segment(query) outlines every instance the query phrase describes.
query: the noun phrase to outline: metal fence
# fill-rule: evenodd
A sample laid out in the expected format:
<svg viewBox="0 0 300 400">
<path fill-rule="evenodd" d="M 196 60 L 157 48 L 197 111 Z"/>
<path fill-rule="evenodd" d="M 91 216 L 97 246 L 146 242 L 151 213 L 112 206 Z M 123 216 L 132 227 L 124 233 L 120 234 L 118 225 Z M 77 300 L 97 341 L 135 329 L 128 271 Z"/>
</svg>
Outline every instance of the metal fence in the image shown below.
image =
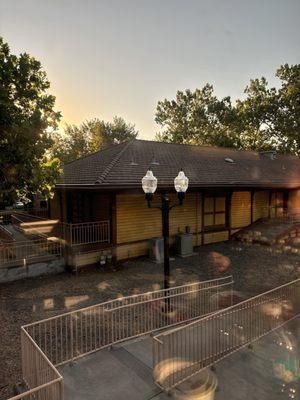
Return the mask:
<svg viewBox="0 0 300 400">
<path fill-rule="evenodd" d="M 27 399 L 50 400 L 63 400 L 63 383 L 62 378 L 55 367 L 119 342 L 165 328 L 189 321 L 218 310 L 220 304 L 224 305 L 224 298 L 220 301 L 219 297 L 224 291 L 230 304 L 232 300 L 232 276 L 161 290 L 120 298 L 40 321 L 22 327 L 21 331 L 22 339 L 22 357 L 23 375 L 30 391 L 15 397 L 9 400 Z"/>
<path fill-rule="evenodd" d="M 22 368 L 23 378 L 28 390 L 28 391 L 14 397 L 10 400 L 63 400 L 63 379 L 57 370 L 26 331 L 23 327 L 21 329 Z"/>
<path fill-rule="evenodd" d="M 41 238 L 33 240 L 15 241 L 0 244 L 0 268 L 8 266 L 25 265 L 32 262 L 36 261 L 40 261 L 63 255 L 62 254 L 62 246 L 60 241 L 53 241 L 46 238 Z"/>
<path fill-rule="evenodd" d="M 299 223 L 300 221 L 300 210 L 298 209 L 293 211 L 288 208 L 286 208 L 278 206 L 271 206 L 267 207 L 262 207 L 261 212 L 262 219 L 265 221 L 271 220 L 276 221 L 289 223 L 293 224 L 294 223 Z"/>
<path fill-rule="evenodd" d="M 205 368 L 214 364 L 233 352 L 267 334 L 300 314 L 300 279 L 294 281 L 249 299 L 225 309 L 209 315 L 202 319 L 181 327 L 161 333 L 153 338 L 153 368 L 154 380 L 158 386 L 168 391 Z"/>
<path fill-rule="evenodd" d="M 156 330 L 181 323 L 205 315 L 218 309 L 218 303 L 216 294 L 225 289 L 230 290 L 233 284 L 232 277 L 227 277 L 210 281 L 201 282 L 193 284 L 126 297 L 110 301 L 68 313 L 32 324 L 25 327 L 28 332 L 45 353 L 56 365 L 64 363 L 89 353 L 125 340 L 152 332 Z"/>
<path fill-rule="evenodd" d="M 161 290 L 117 299 L 75 311 L 37 322 L 25 327 L 26 330 L 43 351 L 55 365 L 59 365 L 116 343 L 161 329 L 192 320 L 220 309 L 218 296 L 222 291 L 227 290 L 230 302 L 232 298 L 231 293 L 233 281 L 231 276 L 228 277 L 181 286 L 165 290 Z"/>
<path fill-rule="evenodd" d="M 23 231 L 22 224 L 25 223 L 36 222 L 41 221 L 45 221 L 45 219 L 41 217 L 33 215 L 25 214 L 27 213 L 23 213 L 19 212 L 21 213 L 13 214 L 11 216 L 11 222 L 15 228 L 21 231 Z"/>
<path fill-rule="evenodd" d="M 11 222 L 12 215 L 16 215 L 20 213 L 23 213 L 23 211 L 17 210 L 1 210 L 0 213 L 0 224 L 4 224 L 3 225 L 11 223 L 12 221 Z"/>
<path fill-rule="evenodd" d="M 101 221 L 81 223 L 74 224 L 72 223 L 62 223 L 62 233 L 63 237 L 71 246 L 83 244 L 102 243 L 110 243 L 110 220 Z"/>
</svg>

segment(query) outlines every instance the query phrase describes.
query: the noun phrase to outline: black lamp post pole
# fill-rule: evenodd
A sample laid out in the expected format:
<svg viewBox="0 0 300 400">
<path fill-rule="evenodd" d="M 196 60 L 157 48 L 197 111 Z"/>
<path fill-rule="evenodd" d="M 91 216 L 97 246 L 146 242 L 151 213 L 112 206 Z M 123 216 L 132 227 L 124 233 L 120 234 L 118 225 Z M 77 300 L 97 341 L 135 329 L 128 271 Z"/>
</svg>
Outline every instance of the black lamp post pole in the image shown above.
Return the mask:
<svg viewBox="0 0 300 400">
<path fill-rule="evenodd" d="M 164 289 L 169 289 L 170 285 L 170 272 L 169 249 L 169 220 L 170 202 L 168 194 L 162 194 L 162 205 L 161 209 L 162 213 L 162 226 L 164 246 Z"/>
<path fill-rule="evenodd" d="M 146 193 L 146 200 L 149 208 L 160 208 L 162 215 L 162 230 L 164 245 L 164 289 L 170 289 L 170 271 L 169 248 L 169 214 L 170 210 L 176 206 L 181 206 L 185 197 L 185 192 L 179 192 L 178 195 L 179 204 L 174 205 L 170 206 L 170 200 L 167 192 L 161 195 L 161 206 L 152 206 L 153 194 L 151 193 Z"/>
</svg>

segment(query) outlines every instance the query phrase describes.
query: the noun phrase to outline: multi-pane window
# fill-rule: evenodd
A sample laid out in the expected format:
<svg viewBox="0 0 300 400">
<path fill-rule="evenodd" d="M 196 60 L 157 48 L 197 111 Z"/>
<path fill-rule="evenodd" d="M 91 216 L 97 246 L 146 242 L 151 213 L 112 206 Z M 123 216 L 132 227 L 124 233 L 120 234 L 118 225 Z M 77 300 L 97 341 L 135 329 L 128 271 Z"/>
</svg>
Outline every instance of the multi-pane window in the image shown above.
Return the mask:
<svg viewBox="0 0 300 400">
<path fill-rule="evenodd" d="M 205 197 L 204 202 L 204 227 L 208 228 L 213 227 L 221 227 L 226 225 L 226 198 L 223 196 L 213 196 L 209 197 Z"/>
</svg>

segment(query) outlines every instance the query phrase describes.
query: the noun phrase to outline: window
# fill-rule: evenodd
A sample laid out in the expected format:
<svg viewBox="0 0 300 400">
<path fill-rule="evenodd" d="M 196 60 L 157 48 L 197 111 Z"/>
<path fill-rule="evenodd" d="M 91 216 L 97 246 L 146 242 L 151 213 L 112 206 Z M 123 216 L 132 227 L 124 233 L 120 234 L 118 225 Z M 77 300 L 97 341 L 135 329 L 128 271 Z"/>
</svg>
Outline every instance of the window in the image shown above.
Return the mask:
<svg viewBox="0 0 300 400">
<path fill-rule="evenodd" d="M 205 197 L 204 202 L 204 228 L 222 227 L 226 225 L 226 198 L 223 196 L 212 196 L 210 197 Z"/>
</svg>

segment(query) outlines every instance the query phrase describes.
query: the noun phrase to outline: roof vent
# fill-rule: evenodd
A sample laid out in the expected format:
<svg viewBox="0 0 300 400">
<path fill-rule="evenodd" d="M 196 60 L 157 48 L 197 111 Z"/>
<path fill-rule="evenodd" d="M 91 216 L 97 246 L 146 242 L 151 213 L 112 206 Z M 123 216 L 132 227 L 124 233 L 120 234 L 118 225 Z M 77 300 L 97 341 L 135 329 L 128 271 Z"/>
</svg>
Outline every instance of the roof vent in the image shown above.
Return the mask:
<svg viewBox="0 0 300 400">
<path fill-rule="evenodd" d="M 136 163 L 132 157 L 130 164 L 132 166 L 137 166 L 138 165 L 137 161 Z"/>
<path fill-rule="evenodd" d="M 268 158 L 272 160 L 275 160 L 277 158 L 277 154 L 276 150 L 271 150 L 267 151 L 263 151 L 259 152 L 260 155 Z"/>
<path fill-rule="evenodd" d="M 235 160 L 234 160 L 231 158 L 226 157 L 224 160 L 226 160 L 224 161 L 231 164 L 235 164 Z"/>
<path fill-rule="evenodd" d="M 150 164 L 153 165 L 160 165 L 158 161 L 157 162 L 154 155 L 153 157 Z"/>
</svg>

